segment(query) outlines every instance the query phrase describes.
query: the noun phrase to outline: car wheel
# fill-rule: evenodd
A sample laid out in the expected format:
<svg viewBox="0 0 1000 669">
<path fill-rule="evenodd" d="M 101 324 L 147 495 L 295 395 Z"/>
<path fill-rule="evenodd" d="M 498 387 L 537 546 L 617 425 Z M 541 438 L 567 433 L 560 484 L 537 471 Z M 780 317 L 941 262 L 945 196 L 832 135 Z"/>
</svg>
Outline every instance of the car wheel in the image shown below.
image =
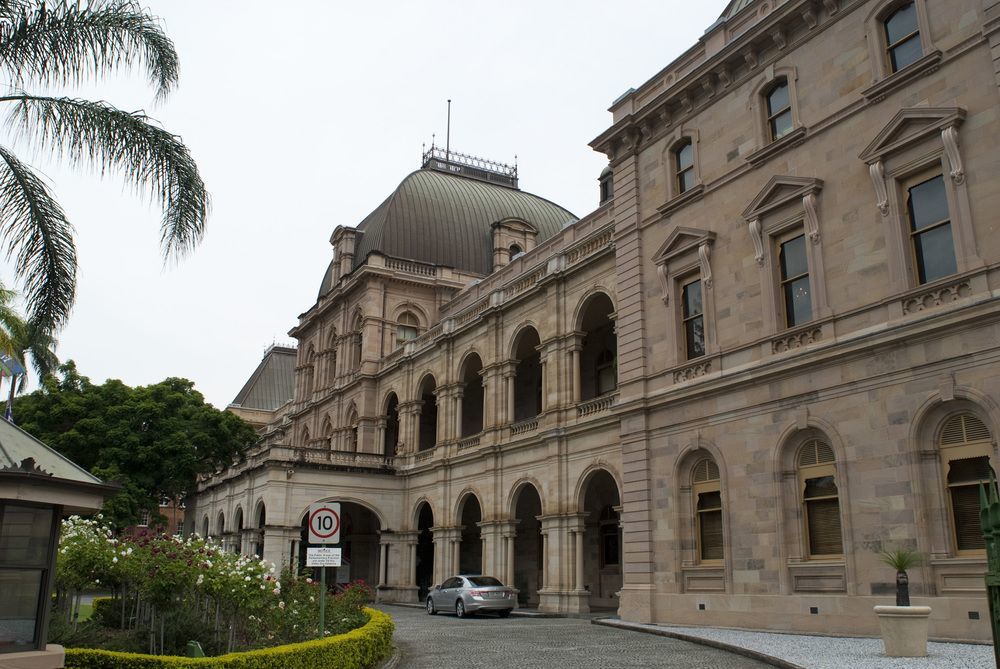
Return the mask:
<svg viewBox="0 0 1000 669">
<path fill-rule="evenodd" d="M 432 600 L 429 596 L 426 601 L 426 610 L 429 615 L 434 615 L 437 613 Z"/>
<path fill-rule="evenodd" d="M 500 618 L 506 618 L 510 616 L 511 612 L 511 610 L 502 610 L 497 612 Z"/>
<path fill-rule="evenodd" d="M 466 610 L 463 602 L 460 598 L 456 603 L 456 607 L 455 611 L 458 618 L 462 618 L 466 617 Z"/>
</svg>

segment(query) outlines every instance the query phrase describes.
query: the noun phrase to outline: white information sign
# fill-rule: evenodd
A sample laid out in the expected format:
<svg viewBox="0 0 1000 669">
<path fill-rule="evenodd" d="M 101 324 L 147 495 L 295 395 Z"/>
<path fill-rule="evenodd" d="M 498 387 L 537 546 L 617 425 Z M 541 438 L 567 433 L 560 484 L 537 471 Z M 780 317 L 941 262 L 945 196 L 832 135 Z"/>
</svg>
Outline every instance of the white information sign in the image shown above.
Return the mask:
<svg viewBox="0 0 1000 669">
<path fill-rule="evenodd" d="M 307 548 L 306 567 L 340 567 L 342 562 L 342 549 L 325 547 L 313 548 Z"/>
<path fill-rule="evenodd" d="M 340 529 L 341 525 L 340 514 L 340 504 L 333 502 L 312 504 L 310 508 L 308 527 L 308 540 L 310 544 L 335 544 L 340 542 Z"/>
</svg>

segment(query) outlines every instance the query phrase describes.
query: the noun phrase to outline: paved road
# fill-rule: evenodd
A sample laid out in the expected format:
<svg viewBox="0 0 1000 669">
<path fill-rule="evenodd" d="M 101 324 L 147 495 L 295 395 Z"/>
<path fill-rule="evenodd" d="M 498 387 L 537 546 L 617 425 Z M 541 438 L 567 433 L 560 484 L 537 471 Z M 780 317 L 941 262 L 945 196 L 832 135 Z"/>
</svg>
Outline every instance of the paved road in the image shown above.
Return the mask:
<svg viewBox="0 0 1000 669">
<path fill-rule="evenodd" d="M 747 658 L 711 648 L 673 639 L 597 626 L 584 619 L 534 618 L 513 617 L 503 620 L 491 615 L 462 619 L 449 615 L 430 616 L 418 609 L 395 606 L 382 606 L 396 621 L 395 641 L 401 652 L 400 669 L 500 668 L 579 669 L 598 669 L 658 667 L 684 669 L 762 669 L 770 666 Z"/>
</svg>

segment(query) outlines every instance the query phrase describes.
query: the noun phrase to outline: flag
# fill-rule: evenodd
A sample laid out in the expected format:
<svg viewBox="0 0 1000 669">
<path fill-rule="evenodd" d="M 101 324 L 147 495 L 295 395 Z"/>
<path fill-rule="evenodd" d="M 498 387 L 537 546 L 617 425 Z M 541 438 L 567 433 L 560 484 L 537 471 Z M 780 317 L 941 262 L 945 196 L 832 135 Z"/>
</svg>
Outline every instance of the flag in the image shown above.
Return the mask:
<svg viewBox="0 0 1000 669">
<path fill-rule="evenodd" d="M 16 360 L 10 356 L 4 353 L 0 353 L 0 364 L 6 372 L 13 376 L 23 375 L 27 372 L 22 365 Z"/>
</svg>

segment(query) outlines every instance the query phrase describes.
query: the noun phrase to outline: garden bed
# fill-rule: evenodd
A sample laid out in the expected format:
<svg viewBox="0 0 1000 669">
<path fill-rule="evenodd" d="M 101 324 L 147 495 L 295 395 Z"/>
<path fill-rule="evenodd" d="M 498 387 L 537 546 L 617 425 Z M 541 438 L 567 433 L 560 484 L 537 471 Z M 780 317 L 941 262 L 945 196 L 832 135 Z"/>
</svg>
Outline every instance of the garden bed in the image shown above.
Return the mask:
<svg viewBox="0 0 1000 669">
<path fill-rule="evenodd" d="M 94 649 L 66 648 L 66 667 L 82 669 L 185 669 L 189 668 L 236 669 L 313 669 L 319 667 L 336 667 L 340 669 L 366 669 L 372 667 L 391 653 L 394 623 L 388 614 L 369 608 L 364 608 L 369 622 L 355 630 L 323 639 L 206 658 L 194 658 L 147 655 Z"/>
</svg>

